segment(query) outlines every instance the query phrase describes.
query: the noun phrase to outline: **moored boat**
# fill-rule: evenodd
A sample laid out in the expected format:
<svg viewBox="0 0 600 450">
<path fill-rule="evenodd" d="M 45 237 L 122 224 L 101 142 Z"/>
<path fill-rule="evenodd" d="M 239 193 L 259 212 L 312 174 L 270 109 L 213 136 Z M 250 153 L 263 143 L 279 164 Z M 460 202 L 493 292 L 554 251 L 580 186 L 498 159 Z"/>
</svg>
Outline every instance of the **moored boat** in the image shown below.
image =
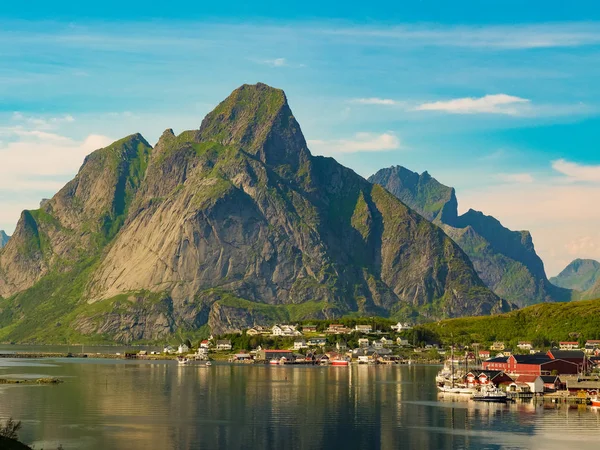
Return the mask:
<svg viewBox="0 0 600 450">
<path fill-rule="evenodd" d="M 177 356 L 177 360 L 179 365 L 184 365 L 188 364 L 190 360 L 187 357 L 183 356 L 179 355 L 181 356 Z"/>
<path fill-rule="evenodd" d="M 348 366 L 349 364 L 350 363 L 346 360 L 342 359 L 335 359 L 331 361 L 331 365 L 334 366 Z"/>
<path fill-rule="evenodd" d="M 487 402 L 502 403 L 506 403 L 508 398 L 506 392 L 502 391 L 495 387 L 490 387 L 483 389 L 479 392 L 475 393 L 472 398 L 476 401 Z"/>
<path fill-rule="evenodd" d="M 594 407 L 600 407 L 600 396 L 594 396 L 596 397 L 592 397 L 591 400 L 590 405 Z"/>
</svg>

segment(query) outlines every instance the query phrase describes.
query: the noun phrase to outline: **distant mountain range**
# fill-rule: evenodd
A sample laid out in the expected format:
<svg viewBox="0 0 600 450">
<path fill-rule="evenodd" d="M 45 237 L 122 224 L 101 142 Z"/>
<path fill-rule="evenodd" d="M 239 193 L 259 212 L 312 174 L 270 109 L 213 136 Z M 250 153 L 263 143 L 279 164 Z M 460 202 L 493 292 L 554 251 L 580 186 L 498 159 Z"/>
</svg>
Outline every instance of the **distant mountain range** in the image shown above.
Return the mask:
<svg viewBox="0 0 600 450">
<path fill-rule="evenodd" d="M 550 280 L 554 285 L 569 289 L 577 290 L 583 292 L 593 288 L 597 281 L 600 280 L 600 262 L 589 259 L 576 259 L 569 264 L 559 275 L 550 279 Z"/>
<path fill-rule="evenodd" d="M 471 209 L 463 215 L 458 216 L 458 203 L 454 189 L 440 183 L 426 172 L 419 174 L 400 166 L 396 166 L 380 170 L 369 178 L 370 182 L 378 184 L 384 187 L 404 203 L 418 212 L 428 220 L 441 227 L 462 249 L 470 258 L 479 276 L 496 295 L 521 307 L 541 302 L 566 301 L 572 299 L 572 292 L 568 289 L 556 286 L 550 283 L 546 276 L 542 260 L 536 254 L 531 236 L 528 231 L 512 231 L 506 228 L 495 218 Z"/>
<path fill-rule="evenodd" d="M 4 230 L 0 230 L 0 249 L 2 249 L 8 242 L 10 238 L 11 237 L 7 235 Z"/>
<path fill-rule="evenodd" d="M 23 212 L 12 237 L 0 255 L 0 341 L 41 342 L 108 341 L 157 341 L 178 332 L 179 336 L 210 331 L 221 333 L 268 322 L 337 317 L 345 314 L 380 315 L 417 320 L 488 314 L 511 308 L 483 284 L 466 255 L 440 228 L 406 206 L 382 187 L 372 184 L 330 158 L 312 156 L 283 91 L 261 84 L 239 87 L 203 120 L 200 128 L 176 135 L 167 129 L 153 148 L 140 134 L 131 135 L 89 155 L 75 178 L 37 210 Z"/>
</svg>

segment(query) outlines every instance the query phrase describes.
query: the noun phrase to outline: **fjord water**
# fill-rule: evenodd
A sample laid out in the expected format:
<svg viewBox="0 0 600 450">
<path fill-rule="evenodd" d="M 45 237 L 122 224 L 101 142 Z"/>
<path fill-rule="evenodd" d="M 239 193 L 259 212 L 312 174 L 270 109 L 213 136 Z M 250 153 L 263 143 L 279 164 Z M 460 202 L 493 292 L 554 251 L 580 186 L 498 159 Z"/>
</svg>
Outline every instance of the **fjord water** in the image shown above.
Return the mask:
<svg viewBox="0 0 600 450">
<path fill-rule="evenodd" d="M 57 376 L 65 381 L 57 386 L 0 385 L 0 418 L 12 417 L 24 421 L 20 439 L 38 449 L 52 449 L 61 444 L 64 449 L 132 449 L 273 448 L 380 448 L 384 449 L 411 448 L 419 449 L 500 448 L 558 449 L 573 446 L 579 449 L 598 448 L 599 414 L 590 408 L 527 404 L 499 405 L 439 400 L 434 384 L 437 366 L 279 367 L 223 364 L 180 366 L 171 361 L 152 362 L 69 358 L 36 360 L 0 359 L 0 377 Z"/>
</svg>

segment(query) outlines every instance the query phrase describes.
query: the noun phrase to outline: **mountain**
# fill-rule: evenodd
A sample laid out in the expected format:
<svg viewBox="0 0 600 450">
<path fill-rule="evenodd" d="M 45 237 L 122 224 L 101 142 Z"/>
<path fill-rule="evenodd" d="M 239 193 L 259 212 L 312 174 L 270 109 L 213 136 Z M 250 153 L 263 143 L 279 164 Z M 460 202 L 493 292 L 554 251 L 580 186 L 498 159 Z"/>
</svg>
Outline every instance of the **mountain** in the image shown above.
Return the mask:
<svg viewBox="0 0 600 450">
<path fill-rule="evenodd" d="M 4 231 L 5 230 L 0 230 L 0 249 L 2 249 L 8 242 L 10 238 Z"/>
<path fill-rule="evenodd" d="M 471 209 L 463 215 L 458 216 L 458 203 L 454 189 L 443 185 L 433 178 L 426 172 L 419 174 L 400 166 L 382 169 L 369 178 L 370 182 L 381 185 L 428 220 L 440 226 L 462 249 L 470 258 L 478 274 L 488 287 L 500 297 L 521 307 L 541 302 L 570 300 L 572 295 L 571 291 L 552 285 L 547 279 L 542 261 L 536 253 L 530 233 L 526 231 L 512 231 L 506 228 L 495 218 Z"/>
<path fill-rule="evenodd" d="M 569 264 L 559 275 L 550 279 L 550 282 L 555 285 L 561 287 L 581 291 L 585 291 L 593 287 L 596 281 L 600 280 L 600 262 L 589 259 L 576 259 Z"/>
<path fill-rule="evenodd" d="M 0 326 L 0 341 L 155 341 L 173 335 L 231 331 L 261 323 L 312 318 L 327 318 L 350 314 L 429 318 L 487 314 L 509 308 L 478 277 L 467 256 L 442 230 L 421 217 L 381 187 L 373 185 L 331 158 L 312 156 L 283 91 L 261 84 L 240 86 L 204 119 L 199 129 L 176 134 L 167 129 L 153 148 L 137 133 L 88 155 L 76 177 L 37 211 L 23 211 L 12 239 L 0 254 Z"/>
</svg>

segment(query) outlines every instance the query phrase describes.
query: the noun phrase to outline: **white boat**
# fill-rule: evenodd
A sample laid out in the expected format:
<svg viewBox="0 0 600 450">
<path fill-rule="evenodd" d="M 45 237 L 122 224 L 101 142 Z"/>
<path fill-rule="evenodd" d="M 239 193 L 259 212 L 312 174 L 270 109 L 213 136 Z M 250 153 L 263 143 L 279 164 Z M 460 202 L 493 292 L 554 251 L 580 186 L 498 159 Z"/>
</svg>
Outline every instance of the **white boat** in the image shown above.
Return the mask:
<svg viewBox="0 0 600 450">
<path fill-rule="evenodd" d="M 481 391 L 474 394 L 473 396 L 473 400 L 478 401 L 487 402 L 502 403 L 506 403 L 508 398 L 506 392 L 502 391 L 495 387 L 484 387 Z"/>
<path fill-rule="evenodd" d="M 179 365 L 185 365 L 189 363 L 191 361 L 186 357 L 182 356 L 178 356 L 177 359 Z"/>
<path fill-rule="evenodd" d="M 204 364 L 207 366 L 211 366 L 213 364 L 209 361 L 208 361 Z"/>
</svg>

